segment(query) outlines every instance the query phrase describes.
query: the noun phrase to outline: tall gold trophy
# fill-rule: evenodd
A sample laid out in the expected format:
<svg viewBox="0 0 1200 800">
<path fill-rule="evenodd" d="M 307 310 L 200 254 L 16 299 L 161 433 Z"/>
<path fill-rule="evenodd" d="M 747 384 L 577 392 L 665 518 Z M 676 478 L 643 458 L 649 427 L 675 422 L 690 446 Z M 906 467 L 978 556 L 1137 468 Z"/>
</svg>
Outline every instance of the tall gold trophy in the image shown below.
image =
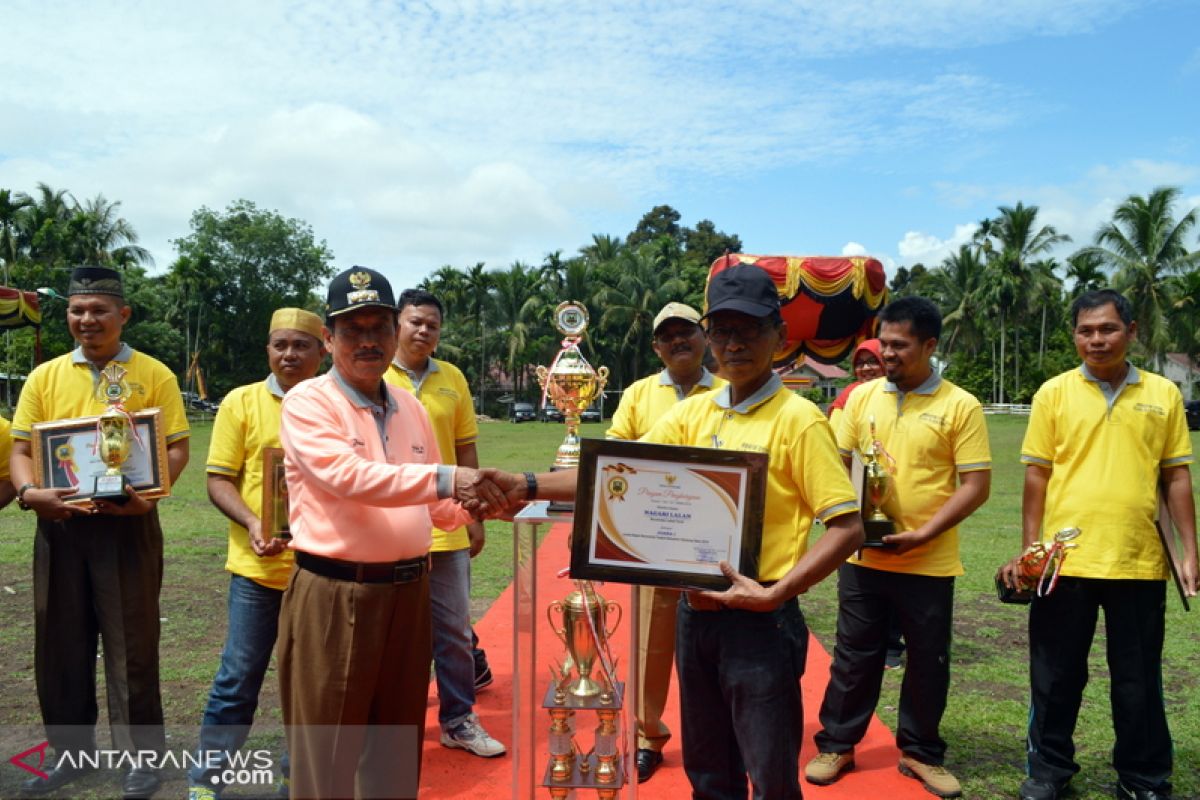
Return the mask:
<svg viewBox="0 0 1200 800">
<path fill-rule="evenodd" d="M 893 493 L 895 487 L 892 469 L 893 461 L 877 437 L 875 419 L 872 415 L 869 421 L 871 442 L 863 457 L 865 490 L 863 494 L 871 511 L 864 516 L 865 547 L 885 548 L 891 546 L 883 541 L 883 537 L 895 532 L 895 523 L 883 512 L 883 506 Z"/>
<path fill-rule="evenodd" d="M 100 417 L 97 424 L 97 452 L 106 468 L 103 474 L 96 476 L 92 498 L 122 504 L 129 500 L 126 488 L 129 482 L 121 470 L 131 453 L 131 439 L 132 421 L 123 404 L 131 394 L 125 379 L 126 369 L 116 364 L 109 364 L 101 373 L 96 389 L 96 398 L 107 404 L 108 408 Z"/>
<path fill-rule="evenodd" d="M 578 347 L 589 321 L 586 307 L 575 301 L 559 303 L 554 312 L 555 327 L 564 337 L 560 351 L 549 368 L 539 365 L 536 371 L 539 383 L 546 397 L 562 412 L 568 432 L 556 453 L 553 469 L 574 468 L 579 464 L 580 446 L 578 432 L 580 416 L 597 398 L 607 383 L 608 367 L 593 368 L 583 356 Z"/>
</svg>

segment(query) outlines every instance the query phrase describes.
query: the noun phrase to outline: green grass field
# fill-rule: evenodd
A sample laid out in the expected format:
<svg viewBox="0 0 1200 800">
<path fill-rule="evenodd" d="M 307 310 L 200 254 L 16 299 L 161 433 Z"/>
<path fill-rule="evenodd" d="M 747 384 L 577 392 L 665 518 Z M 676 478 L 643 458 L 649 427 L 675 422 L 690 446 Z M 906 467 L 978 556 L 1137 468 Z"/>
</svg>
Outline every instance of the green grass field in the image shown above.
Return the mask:
<svg viewBox="0 0 1200 800">
<path fill-rule="evenodd" d="M 950 746 L 947 765 L 962 779 L 968 799 L 1012 797 L 1022 777 L 1027 687 L 1024 607 L 1001 605 L 996 599 L 991 578 L 998 564 L 1011 557 L 1019 544 L 1019 512 L 1022 470 L 1016 459 L 1026 420 L 1018 417 L 990 417 L 989 424 L 995 463 L 991 500 L 963 526 L 962 547 L 967 574 L 958 581 L 951 693 L 942 731 Z M 166 543 L 163 612 L 162 662 L 163 692 L 169 730 L 182 738 L 193 738 L 223 642 L 227 574 L 223 571 L 227 523 L 207 500 L 202 469 L 211 427 L 201 422 L 193 430 L 192 461 L 170 499 L 160 504 Z M 6 727 L 36 724 L 39 720 L 33 678 L 33 633 L 31 587 L 32 519 L 14 506 L 0 513 L 0 719 Z M 1196 662 L 1200 609 L 1186 615 L 1172 592 L 1168 599 L 1168 633 L 1164 664 L 1164 685 L 1175 744 L 1175 785 L 1178 798 L 1200 797 L 1200 668 Z M 1114 775 L 1107 764 L 1112 743 L 1102 625 L 1093 650 L 1093 678 L 1086 693 L 1076 737 L 1082 771 L 1073 784 L 1082 799 L 1110 797 Z M 479 446 L 482 463 L 513 469 L 541 469 L 548 464 L 563 433 L 562 425 L 484 423 Z M 473 598 L 478 616 L 511 579 L 511 525 L 491 521 L 485 551 L 474 561 Z M 836 609 L 835 586 L 829 579 L 801 600 L 815 635 L 828 646 L 832 642 Z M 887 673 L 878 714 L 894 727 L 901 671 Z M 275 682 L 269 675 L 259 715 L 266 721 L 280 721 Z M 8 796 L 21 774 L 6 764 L 0 767 L 0 796 Z M 81 796 L 104 797 L 112 782 L 85 786 Z M 158 796 L 183 793 L 182 782 L 167 784 Z M 584 436 L 602 436 L 604 424 L 584 425 Z M 1200 436 L 1193 434 L 1193 448 L 1200 448 Z"/>
</svg>

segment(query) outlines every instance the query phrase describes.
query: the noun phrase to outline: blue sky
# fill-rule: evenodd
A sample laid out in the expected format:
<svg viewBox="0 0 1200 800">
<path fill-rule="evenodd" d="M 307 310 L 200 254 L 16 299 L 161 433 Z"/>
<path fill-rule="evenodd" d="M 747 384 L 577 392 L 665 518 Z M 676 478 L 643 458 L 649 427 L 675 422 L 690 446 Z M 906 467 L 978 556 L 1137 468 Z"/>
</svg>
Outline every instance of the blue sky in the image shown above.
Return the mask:
<svg viewBox="0 0 1200 800">
<path fill-rule="evenodd" d="M 505 266 L 517 259 L 536 264 L 554 249 L 572 254 L 596 233 L 626 235 L 650 207 L 667 202 L 691 225 L 706 217 L 759 254 L 870 253 L 889 265 L 936 264 L 1001 204 L 1038 204 L 1046 221 L 1082 244 L 1125 196 L 1166 184 L 1183 189 L 1179 214 L 1200 202 L 1200 2 L 982 0 L 629 3 L 459 2 L 10 2 L 5 3 L 0 71 L 0 187 L 31 191 L 40 180 L 84 199 L 99 193 L 118 201 L 163 270 L 176 256 L 169 240 L 187 234 L 190 212 L 202 205 L 221 209 L 239 197 L 308 221 L 335 253 L 338 268 L 361 263 L 381 269 L 400 285 L 412 284 L 443 264 Z"/>
</svg>

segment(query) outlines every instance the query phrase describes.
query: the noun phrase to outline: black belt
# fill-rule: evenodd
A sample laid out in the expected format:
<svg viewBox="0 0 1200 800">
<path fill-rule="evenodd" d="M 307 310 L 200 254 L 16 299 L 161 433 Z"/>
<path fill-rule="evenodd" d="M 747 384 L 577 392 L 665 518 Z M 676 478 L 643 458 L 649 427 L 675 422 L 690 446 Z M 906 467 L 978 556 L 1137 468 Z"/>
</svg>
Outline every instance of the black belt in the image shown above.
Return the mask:
<svg viewBox="0 0 1200 800">
<path fill-rule="evenodd" d="M 295 553 L 295 562 L 298 567 L 322 576 L 333 579 L 361 583 L 405 584 L 420 580 L 428 571 L 428 558 L 424 557 L 394 562 L 359 563 L 328 558 L 300 551 Z"/>
</svg>

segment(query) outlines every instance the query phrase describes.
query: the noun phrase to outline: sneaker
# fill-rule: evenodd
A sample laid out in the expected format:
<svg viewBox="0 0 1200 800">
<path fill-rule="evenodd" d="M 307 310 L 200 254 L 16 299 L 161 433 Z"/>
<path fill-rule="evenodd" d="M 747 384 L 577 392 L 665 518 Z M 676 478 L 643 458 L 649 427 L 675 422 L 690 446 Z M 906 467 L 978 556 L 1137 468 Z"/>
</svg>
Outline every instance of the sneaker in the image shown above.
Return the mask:
<svg viewBox="0 0 1200 800">
<path fill-rule="evenodd" d="M 466 720 L 453 730 L 442 732 L 440 741 L 443 746 L 450 748 L 464 749 L 475 755 L 487 758 L 496 757 L 504 754 L 506 750 L 504 745 L 490 736 L 479 723 L 476 714 L 471 714 Z"/>
<path fill-rule="evenodd" d="M 188 800 L 219 800 L 219 796 L 214 789 L 208 786 L 200 785 L 189 785 L 188 790 Z"/>
<path fill-rule="evenodd" d="M 1171 800 L 1170 793 L 1164 790 L 1135 789 L 1128 787 L 1124 783 L 1119 781 L 1116 786 L 1115 796 L 1121 800 Z"/>
<path fill-rule="evenodd" d="M 842 772 L 855 768 L 853 750 L 843 753 L 820 753 L 807 763 L 805 770 L 805 781 L 818 785 L 829 785 L 837 780 Z"/>
<path fill-rule="evenodd" d="M 954 798 L 961 797 L 962 792 L 960 783 L 944 766 L 925 764 L 907 756 L 902 756 L 899 762 L 898 768 L 901 774 L 920 780 L 927 791 L 941 798 Z"/>
<path fill-rule="evenodd" d="M 477 693 L 492 684 L 494 680 L 492 672 L 489 666 L 485 663 L 481 671 L 477 670 L 474 677 L 474 688 Z"/>
<path fill-rule="evenodd" d="M 1054 783 L 1033 778 L 1027 778 L 1021 785 L 1019 792 L 1019 800 L 1057 800 L 1063 793 L 1066 787 Z"/>
<path fill-rule="evenodd" d="M 886 670 L 898 670 L 902 668 L 903 663 L 901 654 L 888 651 L 885 657 L 885 662 L 884 666 Z"/>
</svg>

